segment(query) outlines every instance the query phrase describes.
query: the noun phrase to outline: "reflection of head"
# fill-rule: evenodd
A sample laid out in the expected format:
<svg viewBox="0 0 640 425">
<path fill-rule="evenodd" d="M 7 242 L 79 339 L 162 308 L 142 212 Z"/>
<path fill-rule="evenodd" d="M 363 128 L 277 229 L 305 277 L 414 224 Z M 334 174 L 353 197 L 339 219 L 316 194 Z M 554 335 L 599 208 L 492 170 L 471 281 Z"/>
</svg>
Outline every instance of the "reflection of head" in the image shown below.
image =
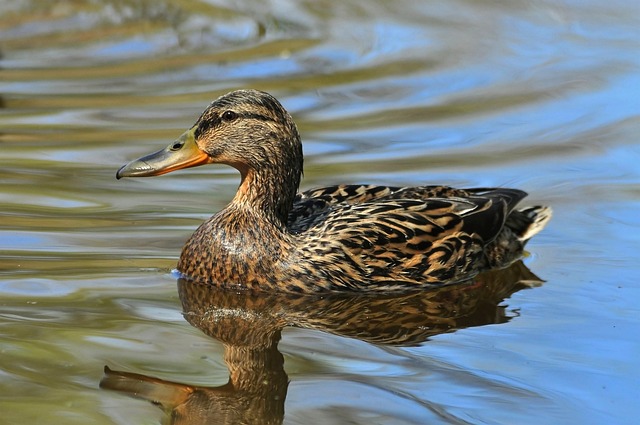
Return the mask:
<svg viewBox="0 0 640 425">
<path fill-rule="evenodd" d="M 230 373 L 228 382 L 224 385 L 207 387 L 203 386 L 195 386 L 162 380 L 148 376 L 111 370 L 105 366 L 105 375 L 100 384 L 101 388 L 119 391 L 147 400 L 162 407 L 170 416 L 172 424 L 204 425 L 213 423 L 220 424 L 282 424 L 284 416 L 284 406 L 288 385 L 288 378 L 283 368 L 284 358 L 277 348 L 280 337 L 280 329 L 269 332 L 256 331 L 248 334 L 246 343 L 231 344 L 225 343 L 224 359 Z M 244 328 L 235 328 L 229 317 L 218 322 L 221 326 L 241 332 Z"/>
</svg>

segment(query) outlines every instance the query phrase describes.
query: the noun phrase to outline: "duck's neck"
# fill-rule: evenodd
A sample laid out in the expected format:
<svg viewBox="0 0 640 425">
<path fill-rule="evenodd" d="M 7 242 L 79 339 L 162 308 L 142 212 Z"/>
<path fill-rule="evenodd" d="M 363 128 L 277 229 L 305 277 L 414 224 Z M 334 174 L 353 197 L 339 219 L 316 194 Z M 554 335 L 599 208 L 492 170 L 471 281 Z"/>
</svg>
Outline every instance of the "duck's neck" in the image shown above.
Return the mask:
<svg viewBox="0 0 640 425">
<path fill-rule="evenodd" d="M 287 167 L 264 167 L 258 170 L 252 168 L 240 169 L 242 178 L 241 183 L 236 194 L 231 203 L 233 206 L 254 212 L 265 217 L 274 224 L 282 229 L 286 228 L 289 212 L 291 211 L 301 178 L 301 166 Z"/>
</svg>

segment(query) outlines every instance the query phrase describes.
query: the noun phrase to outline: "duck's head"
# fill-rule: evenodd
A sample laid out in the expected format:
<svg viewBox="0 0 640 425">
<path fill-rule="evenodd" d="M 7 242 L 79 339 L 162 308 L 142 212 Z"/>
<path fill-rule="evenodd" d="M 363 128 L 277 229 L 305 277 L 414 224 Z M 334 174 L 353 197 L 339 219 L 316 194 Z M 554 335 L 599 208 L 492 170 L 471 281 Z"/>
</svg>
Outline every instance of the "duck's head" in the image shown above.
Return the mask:
<svg viewBox="0 0 640 425">
<path fill-rule="evenodd" d="M 255 90 L 238 90 L 222 96 L 210 104 L 193 126 L 167 147 L 161 150 L 130 162 L 117 171 L 116 177 L 140 177 L 161 175 L 175 170 L 212 163 L 228 164 L 239 170 L 244 184 L 247 176 L 263 180 L 262 184 L 284 184 L 298 188 L 302 171 L 302 148 L 297 128 L 291 117 L 278 101 L 268 93 Z"/>
</svg>

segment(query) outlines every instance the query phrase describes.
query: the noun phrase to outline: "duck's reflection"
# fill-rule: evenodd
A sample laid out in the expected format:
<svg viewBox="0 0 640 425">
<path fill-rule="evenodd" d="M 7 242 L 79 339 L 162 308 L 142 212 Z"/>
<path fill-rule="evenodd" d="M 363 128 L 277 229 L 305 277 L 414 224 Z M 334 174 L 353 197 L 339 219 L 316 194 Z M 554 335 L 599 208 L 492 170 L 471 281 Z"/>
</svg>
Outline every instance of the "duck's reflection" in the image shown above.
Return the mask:
<svg viewBox="0 0 640 425">
<path fill-rule="evenodd" d="M 435 335 L 467 327 L 506 322 L 509 318 L 500 303 L 516 291 L 542 282 L 519 261 L 507 269 L 485 272 L 469 283 L 445 287 L 436 290 L 398 295 L 335 294 L 321 296 L 233 292 L 182 281 L 177 282 L 186 321 L 224 344 L 224 359 L 230 373 L 228 384 L 216 387 L 195 386 L 161 380 L 143 375 L 116 371 L 106 368 L 100 387 L 124 392 L 160 405 L 169 413 L 171 424 L 281 424 L 283 420 L 288 381 L 283 364 L 283 357 L 277 348 L 283 326 L 293 326 L 315 329 L 378 344 L 416 345 Z"/>
</svg>

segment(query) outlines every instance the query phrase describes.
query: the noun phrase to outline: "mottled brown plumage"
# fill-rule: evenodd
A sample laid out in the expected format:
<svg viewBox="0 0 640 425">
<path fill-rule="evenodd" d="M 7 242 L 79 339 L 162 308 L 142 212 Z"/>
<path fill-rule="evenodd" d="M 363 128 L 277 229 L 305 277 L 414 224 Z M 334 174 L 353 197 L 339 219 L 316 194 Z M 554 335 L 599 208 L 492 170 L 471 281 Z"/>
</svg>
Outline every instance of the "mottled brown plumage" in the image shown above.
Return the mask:
<svg viewBox="0 0 640 425">
<path fill-rule="evenodd" d="M 531 207 L 520 211 L 513 208 L 527 193 L 514 189 L 455 189 L 441 186 L 401 187 L 342 185 L 322 188 L 296 194 L 301 179 L 303 162 L 301 141 L 293 120 L 276 99 L 266 93 L 253 90 L 240 90 L 220 97 L 207 108 L 192 128 L 166 149 L 127 164 L 118 171 L 117 177 L 158 175 L 177 169 L 210 163 L 229 164 L 241 172 L 241 183 L 235 196 L 229 205 L 200 226 L 184 246 L 177 269 L 190 279 L 221 286 L 294 292 L 311 292 L 344 290 L 367 291 L 395 291 L 442 285 L 467 279 L 483 269 L 508 265 L 520 256 L 527 240 L 544 227 L 552 214 L 548 207 Z"/>
</svg>

